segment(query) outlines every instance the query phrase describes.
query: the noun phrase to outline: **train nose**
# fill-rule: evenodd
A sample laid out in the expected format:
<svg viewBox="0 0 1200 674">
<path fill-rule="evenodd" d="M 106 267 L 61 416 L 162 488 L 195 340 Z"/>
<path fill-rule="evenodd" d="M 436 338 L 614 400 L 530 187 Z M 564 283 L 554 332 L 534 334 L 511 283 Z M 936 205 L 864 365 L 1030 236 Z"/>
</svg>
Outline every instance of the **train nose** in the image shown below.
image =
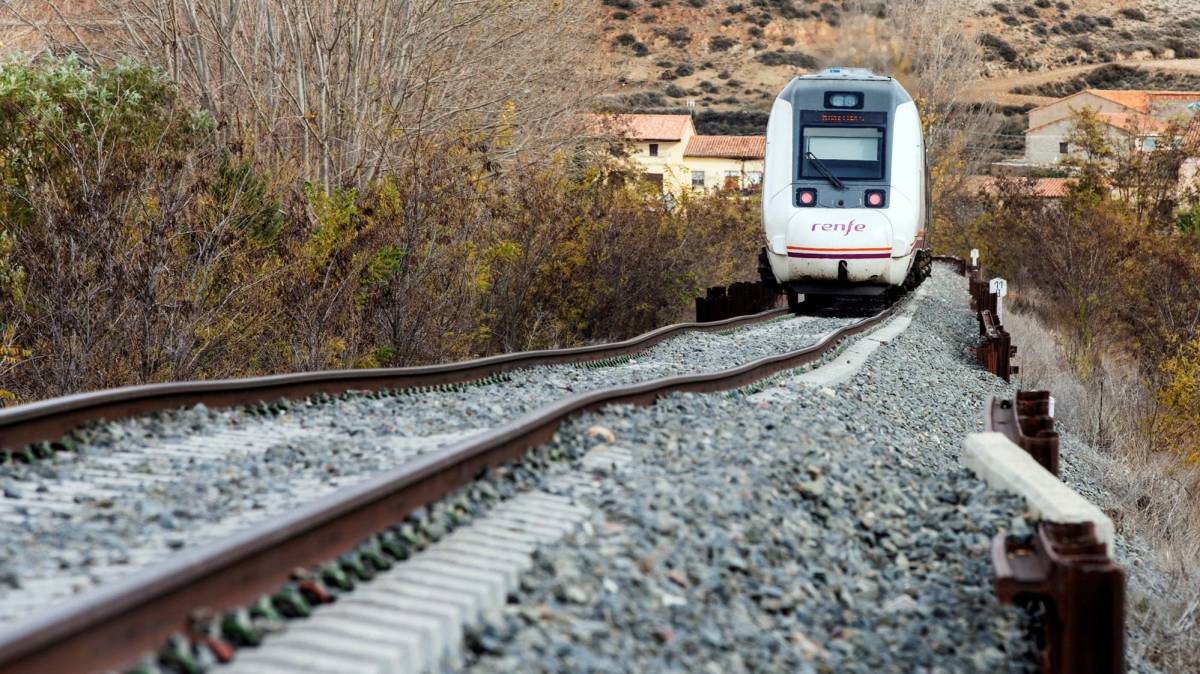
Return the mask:
<svg viewBox="0 0 1200 674">
<path fill-rule="evenodd" d="M 892 224 L 884 213 L 878 211 L 858 210 L 813 209 L 796 213 L 789 222 L 787 248 L 789 257 L 798 259 L 827 260 L 847 260 L 889 258 L 892 250 Z"/>
</svg>

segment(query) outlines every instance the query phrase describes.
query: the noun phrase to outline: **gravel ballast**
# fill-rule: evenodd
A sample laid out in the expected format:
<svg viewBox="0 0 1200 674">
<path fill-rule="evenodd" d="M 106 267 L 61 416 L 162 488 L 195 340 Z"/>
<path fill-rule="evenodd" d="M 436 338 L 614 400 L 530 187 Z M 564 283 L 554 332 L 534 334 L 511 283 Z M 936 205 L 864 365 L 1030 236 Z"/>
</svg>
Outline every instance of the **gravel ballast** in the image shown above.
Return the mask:
<svg viewBox="0 0 1200 674">
<path fill-rule="evenodd" d="M 518 598 L 474 639 L 477 657 L 469 672 L 737 672 L 1030 671 L 1036 667 L 1025 614 L 997 603 L 989 581 L 988 540 L 1000 529 L 1026 529 L 1020 499 L 985 489 L 957 460 L 963 435 L 982 429 L 981 408 L 988 394 L 1012 395 L 1010 387 L 983 371 L 966 353 L 977 333 L 962 279 L 939 266 L 908 330 L 872 355 L 858 375 L 836 388 L 810 387 L 784 376 L 759 392 L 730 395 L 676 395 L 650 408 L 617 407 L 581 419 L 560 434 L 559 449 L 579 454 L 596 442 L 582 431 L 593 425 L 607 427 L 636 460 L 604 482 L 599 494 L 582 500 L 595 509 L 588 535 L 580 532 L 540 552 Z"/>
<path fill-rule="evenodd" d="M 74 452 L 61 452 L 46 460 L 0 466 L 0 520 L 0 623 L 22 619 L 52 602 L 113 580 L 180 550 L 223 536 L 432 450 L 514 418 L 573 392 L 679 374 L 718 370 L 809 345 L 851 319 L 789 317 L 722 333 L 685 333 L 636 356 L 603 366 L 566 366 L 537 368 L 510 373 L 505 381 L 447 391 L 379 398 L 364 396 L 312 404 L 292 403 L 277 418 L 254 416 L 243 409 L 209 410 L 202 407 L 98 426 Z"/>
</svg>

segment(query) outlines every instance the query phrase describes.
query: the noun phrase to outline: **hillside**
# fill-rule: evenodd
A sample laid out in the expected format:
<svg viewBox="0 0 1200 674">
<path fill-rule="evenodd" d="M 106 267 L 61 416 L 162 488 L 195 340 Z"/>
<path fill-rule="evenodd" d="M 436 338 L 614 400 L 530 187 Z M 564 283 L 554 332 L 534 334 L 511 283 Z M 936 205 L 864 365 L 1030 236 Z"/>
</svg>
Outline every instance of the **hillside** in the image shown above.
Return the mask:
<svg viewBox="0 0 1200 674">
<path fill-rule="evenodd" d="M 860 16 L 883 17 L 887 3 L 856 0 L 755 0 L 751 2 L 710 2 L 706 0 L 603 0 L 605 21 L 599 40 L 618 72 L 617 87 L 608 97 L 614 106 L 630 110 L 681 109 L 693 100 L 702 130 L 709 133 L 750 133 L 762 126 L 763 113 L 774 96 L 792 76 L 843 61 L 856 51 L 846 26 L 861 27 Z M 997 92 L 986 84 L 1026 73 L 1067 69 L 1076 77 L 1084 64 L 1162 62 L 1199 56 L 1200 5 L 1174 0 L 1079 0 L 1072 2 L 1045 0 L 980 3 L 966 32 L 975 32 L 984 58 L 979 89 L 985 100 Z M 1150 77 L 1144 86 L 1162 88 L 1174 80 Z M 1119 79 L 1126 87 L 1138 84 L 1137 77 Z"/>
</svg>

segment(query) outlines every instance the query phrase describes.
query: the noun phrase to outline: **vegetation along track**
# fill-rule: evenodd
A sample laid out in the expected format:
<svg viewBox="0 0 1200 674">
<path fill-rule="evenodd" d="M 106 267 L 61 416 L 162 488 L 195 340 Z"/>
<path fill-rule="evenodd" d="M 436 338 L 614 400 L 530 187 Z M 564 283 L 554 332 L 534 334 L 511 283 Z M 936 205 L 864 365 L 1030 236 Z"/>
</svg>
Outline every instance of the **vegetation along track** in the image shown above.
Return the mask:
<svg viewBox="0 0 1200 674">
<path fill-rule="evenodd" d="M 8 437 L 44 438 L 78 420 L 189 403 L 250 402 L 281 395 L 298 396 L 318 390 L 348 391 L 388 386 L 427 387 L 508 373 L 501 385 L 383 398 L 354 394 L 323 404 L 271 404 L 278 415 L 253 417 L 238 409 L 215 414 L 203 406 L 96 426 L 74 437 L 82 446 L 28 462 L 10 461 L 5 487 L 14 505 L 8 512 L 31 545 L 40 540 L 47 547 L 19 561 L 33 565 L 40 558 L 43 574 L 23 582 L 27 568 L 10 568 L 12 586 L 3 604 L 23 619 L 0 638 L 1 671 L 67 671 L 120 665 L 137 653 L 155 649 L 170 632 L 183 628 L 192 609 L 201 606 L 220 609 L 247 603 L 285 582 L 294 568 L 331 560 L 368 536 L 397 523 L 408 512 L 475 478 L 483 468 L 509 460 L 548 437 L 569 414 L 614 402 L 646 402 L 671 391 L 735 387 L 819 357 L 841 339 L 868 327 L 887 313 L 860 321 L 811 317 L 789 319 L 777 311 L 712 324 L 673 326 L 624 343 L 556 352 L 521 354 L 450 366 L 397 371 L 303 375 L 217 383 L 154 386 L 91 394 L 10 410 L 0 421 Z M 258 516 L 287 514 L 245 529 L 248 519 L 223 513 L 210 523 L 197 516 L 189 490 L 236 510 L 247 504 Z M 121 532 L 91 526 L 96 519 L 134 529 L 165 529 L 175 534 L 157 538 L 158 552 L 118 541 Z M 294 495 L 292 502 L 276 502 L 245 474 L 263 471 L 273 461 L 289 473 L 278 493 Z M 26 613 L 53 601 L 45 592 L 100 583 L 100 589 L 31 620 Z M 198 531 L 217 542 L 164 556 L 161 550 L 194 544 Z M 738 355 L 707 353 L 703 341 L 727 343 Z M 139 577 L 120 579 L 105 572 L 144 565 Z M 594 359 L 587 364 L 511 371 L 518 367 Z M 739 366 L 713 374 L 680 374 L 728 367 L 733 361 Z M 354 484 L 317 500 L 316 495 L 347 482 Z M 694 331 L 720 331 L 719 335 L 680 334 Z M 416 409 L 426 410 L 422 418 L 407 418 Z M 657 343 L 642 356 L 629 355 Z"/>
</svg>

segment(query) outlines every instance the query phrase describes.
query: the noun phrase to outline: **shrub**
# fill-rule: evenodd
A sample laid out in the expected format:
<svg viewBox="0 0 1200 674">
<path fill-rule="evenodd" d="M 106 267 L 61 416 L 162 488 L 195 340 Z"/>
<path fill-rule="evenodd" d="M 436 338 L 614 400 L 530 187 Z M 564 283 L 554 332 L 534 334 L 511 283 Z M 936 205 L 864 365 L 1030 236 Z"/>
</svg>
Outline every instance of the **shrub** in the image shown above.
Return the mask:
<svg viewBox="0 0 1200 674">
<path fill-rule="evenodd" d="M 754 203 L 729 195 L 689 197 L 667 212 L 659 194 L 633 185 L 631 168 L 610 158 L 604 145 L 580 144 L 542 162 L 517 161 L 518 172 L 496 160 L 512 138 L 502 119 L 492 131 L 424 135 L 369 183 L 323 189 L 310 181 L 293 190 L 295 177 L 272 175 L 219 144 L 208 117 L 184 104 L 156 70 L 127 64 L 91 69 L 70 58 L 0 66 L 0 176 L 13 198 L 0 200 L 0 384 L 4 403 L 124 384 L 342 367 L 414 364 L 625 335 L 685 316 L 696 288 L 751 276 L 758 234 Z"/>
<path fill-rule="evenodd" d="M 765 65 L 772 66 L 789 66 L 808 69 L 812 69 L 817 67 L 819 63 L 816 58 L 800 52 L 787 52 L 780 50 L 763 53 L 756 56 L 756 60 Z"/>
<path fill-rule="evenodd" d="M 1176 58 L 1196 58 L 1200 57 L 1200 46 L 1198 46 L 1192 41 L 1185 41 L 1179 38 L 1169 38 L 1165 43 L 1168 48 L 1173 50 Z"/>
<path fill-rule="evenodd" d="M 998 57 L 1009 63 L 1015 62 L 1018 58 L 1018 54 L 1014 48 L 1004 39 L 989 33 L 981 33 L 978 38 L 979 43 L 994 57 Z"/>
<path fill-rule="evenodd" d="M 710 51 L 715 52 L 719 52 L 726 51 L 734 46 L 736 43 L 734 39 L 724 36 L 718 35 L 710 38 L 708 46 Z"/>
<path fill-rule="evenodd" d="M 693 40 L 688 27 L 680 26 L 667 31 L 665 35 L 671 44 L 676 47 L 683 47 L 687 45 Z"/>
</svg>

